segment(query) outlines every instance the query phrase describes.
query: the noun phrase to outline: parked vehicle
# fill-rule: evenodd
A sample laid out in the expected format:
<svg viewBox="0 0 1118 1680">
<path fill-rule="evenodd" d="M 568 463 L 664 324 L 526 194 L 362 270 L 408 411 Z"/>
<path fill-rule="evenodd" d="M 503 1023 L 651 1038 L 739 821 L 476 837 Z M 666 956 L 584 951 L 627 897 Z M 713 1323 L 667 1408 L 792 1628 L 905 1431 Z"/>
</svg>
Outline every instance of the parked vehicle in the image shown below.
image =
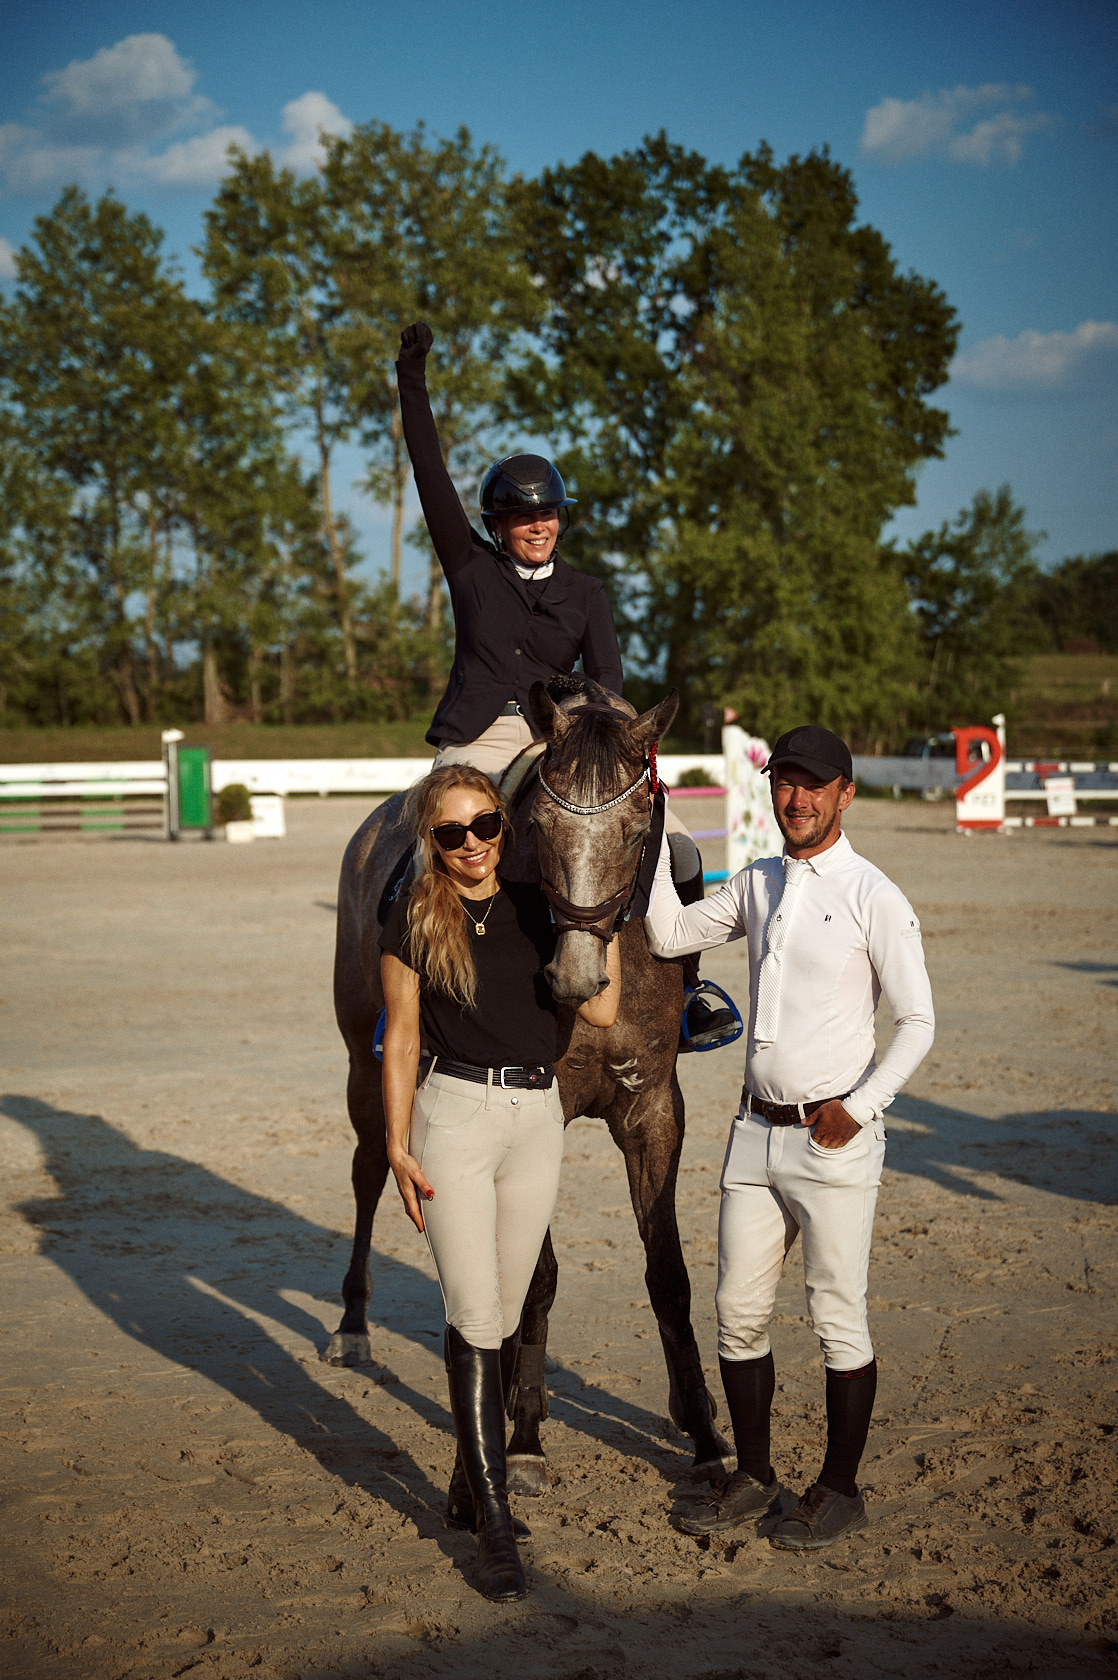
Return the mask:
<svg viewBox="0 0 1118 1680">
<path fill-rule="evenodd" d="M 955 758 L 955 735 L 949 731 L 910 737 L 900 756 L 911 758 Z M 970 746 L 970 762 L 989 762 L 991 755 L 989 743 L 985 741 L 971 741 Z"/>
</svg>

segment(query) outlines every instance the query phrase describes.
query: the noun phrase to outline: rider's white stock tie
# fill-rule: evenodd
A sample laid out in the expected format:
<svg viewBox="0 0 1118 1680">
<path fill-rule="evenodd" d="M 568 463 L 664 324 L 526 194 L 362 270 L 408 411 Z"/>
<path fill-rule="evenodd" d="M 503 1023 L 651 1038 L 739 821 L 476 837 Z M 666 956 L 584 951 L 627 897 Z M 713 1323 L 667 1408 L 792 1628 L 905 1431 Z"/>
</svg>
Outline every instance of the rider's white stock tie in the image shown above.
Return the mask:
<svg viewBox="0 0 1118 1680">
<path fill-rule="evenodd" d="M 775 1043 L 779 1023 L 782 976 L 782 953 L 788 937 L 797 899 L 811 865 L 806 861 L 787 857 L 783 858 L 784 884 L 781 898 L 774 908 L 767 927 L 765 950 L 758 976 L 756 1013 L 753 1038 L 755 1045 L 766 1046 Z"/>
</svg>

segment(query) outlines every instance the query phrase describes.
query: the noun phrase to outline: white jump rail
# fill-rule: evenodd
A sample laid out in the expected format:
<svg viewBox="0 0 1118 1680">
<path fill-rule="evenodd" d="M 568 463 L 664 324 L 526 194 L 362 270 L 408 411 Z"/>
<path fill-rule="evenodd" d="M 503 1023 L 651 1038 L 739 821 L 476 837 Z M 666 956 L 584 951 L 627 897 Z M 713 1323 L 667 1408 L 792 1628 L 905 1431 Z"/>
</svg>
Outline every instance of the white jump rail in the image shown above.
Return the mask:
<svg viewBox="0 0 1118 1680">
<path fill-rule="evenodd" d="M 289 796 L 383 795 L 406 789 L 429 772 L 432 757 L 213 760 L 210 777 L 215 792 L 234 783 L 242 783 L 253 794 Z M 67 762 L 0 765 L 0 802 L 111 801 L 131 797 L 162 798 L 166 789 L 166 769 L 161 760 L 111 763 Z M 1007 797 L 1011 800 L 1044 801 L 1044 778 L 1054 773 L 1073 776 L 1078 799 L 1118 799 L 1118 762 L 1037 761 L 1007 760 Z M 939 785 L 948 791 L 957 779 L 952 761 L 855 757 L 855 777 L 866 782 L 922 788 Z M 680 788 L 680 778 L 688 771 L 702 770 L 711 780 L 711 792 L 725 786 L 725 767 L 723 754 L 670 754 L 659 757 L 659 771 L 665 783 L 683 796 L 708 790 Z"/>
</svg>

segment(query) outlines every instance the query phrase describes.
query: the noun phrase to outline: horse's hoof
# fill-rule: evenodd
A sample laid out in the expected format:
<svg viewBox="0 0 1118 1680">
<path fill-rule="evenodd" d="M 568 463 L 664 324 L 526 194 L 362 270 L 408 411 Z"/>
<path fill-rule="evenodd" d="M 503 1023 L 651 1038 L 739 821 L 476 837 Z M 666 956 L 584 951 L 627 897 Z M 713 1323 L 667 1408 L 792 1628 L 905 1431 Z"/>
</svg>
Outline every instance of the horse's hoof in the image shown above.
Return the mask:
<svg viewBox="0 0 1118 1680">
<path fill-rule="evenodd" d="M 325 1349 L 320 1355 L 320 1361 L 336 1367 L 355 1367 L 374 1363 L 368 1333 L 347 1333 L 337 1332 L 332 1335 Z"/>
<path fill-rule="evenodd" d="M 507 1457 L 507 1485 L 509 1493 L 524 1497 L 537 1497 L 547 1492 L 550 1486 L 546 1459 L 541 1456 L 517 1454 Z"/>
</svg>

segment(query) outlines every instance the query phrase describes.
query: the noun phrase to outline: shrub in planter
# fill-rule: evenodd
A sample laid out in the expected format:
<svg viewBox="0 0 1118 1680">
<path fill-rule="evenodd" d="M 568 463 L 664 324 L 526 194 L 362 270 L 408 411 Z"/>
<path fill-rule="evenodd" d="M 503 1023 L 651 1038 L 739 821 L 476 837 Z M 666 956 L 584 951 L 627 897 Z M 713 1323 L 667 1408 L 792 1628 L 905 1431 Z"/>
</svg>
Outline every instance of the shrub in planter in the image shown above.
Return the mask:
<svg viewBox="0 0 1118 1680">
<path fill-rule="evenodd" d="M 215 819 L 218 824 L 252 821 L 252 814 L 249 790 L 244 784 L 233 783 L 226 786 L 214 797 Z"/>
<path fill-rule="evenodd" d="M 677 785 L 681 787 L 711 787 L 717 785 L 704 767 L 700 766 L 693 766 L 683 771 L 679 778 Z"/>
</svg>

